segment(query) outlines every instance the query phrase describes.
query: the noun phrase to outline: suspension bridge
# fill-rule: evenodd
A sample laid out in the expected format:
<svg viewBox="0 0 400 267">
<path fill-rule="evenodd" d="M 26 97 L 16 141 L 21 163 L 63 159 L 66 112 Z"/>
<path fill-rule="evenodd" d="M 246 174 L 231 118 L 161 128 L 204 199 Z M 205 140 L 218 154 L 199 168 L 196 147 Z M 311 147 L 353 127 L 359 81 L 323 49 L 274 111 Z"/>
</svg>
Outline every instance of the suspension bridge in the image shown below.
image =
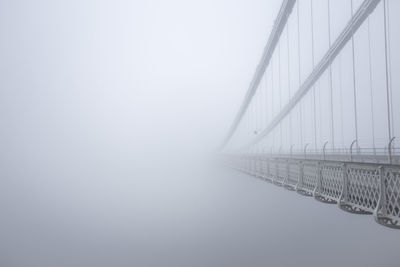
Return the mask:
<svg viewBox="0 0 400 267">
<path fill-rule="evenodd" d="M 377 223 L 400 230 L 400 153 L 396 143 L 400 138 L 400 75 L 396 75 L 400 67 L 400 33 L 394 19 L 400 10 L 400 2 L 392 0 L 367 0 L 361 1 L 349 0 L 343 1 L 283 0 L 263 53 L 245 97 L 222 145 L 224 159 L 229 166 L 274 184 L 326 203 L 336 204 L 345 211 L 357 214 L 372 214 Z"/>
</svg>

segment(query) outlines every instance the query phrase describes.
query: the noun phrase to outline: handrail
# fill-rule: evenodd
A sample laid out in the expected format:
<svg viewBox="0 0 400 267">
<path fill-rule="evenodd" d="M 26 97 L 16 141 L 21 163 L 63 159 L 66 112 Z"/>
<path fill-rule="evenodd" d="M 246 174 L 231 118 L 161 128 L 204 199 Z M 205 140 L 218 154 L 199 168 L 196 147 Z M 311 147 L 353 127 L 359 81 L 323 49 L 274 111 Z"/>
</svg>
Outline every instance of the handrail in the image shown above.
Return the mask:
<svg viewBox="0 0 400 267">
<path fill-rule="evenodd" d="M 388 227 L 400 229 L 400 204 L 396 197 L 387 197 L 394 192 L 400 192 L 400 183 L 397 182 L 400 177 L 400 165 L 369 163 L 371 164 L 362 164 L 348 161 L 333 162 L 324 160 L 311 160 L 291 159 L 275 157 L 274 158 L 266 157 L 264 161 L 260 161 L 260 155 L 246 156 L 244 162 L 241 156 L 236 158 L 244 163 L 244 169 L 235 167 L 237 162 L 235 159 L 233 167 L 239 170 L 267 181 L 272 182 L 277 185 L 283 185 L 289 189 L 295 189 L 298 193 L 308 196 L 314 196 L 315 199 L 326 203 L 337 203 L 342 210 L 352 213 L 359 214 L 373 214 L 374 218 L 378 223 Z M 254 172 L 252 167 L 256 162 L 269 165 L 266 169 L 259 165 L 259 172 Z M 294 170 L 299 169 L 298 175 L 291 175 L 289 171 L 290 165 Z M 271 162 L 275 166 L 273 170 L 269 168 Z M 303 169 L 307 165 L 307 172 Z M 306 184 L 303 179 L 307 179 Z"/>
</svg>

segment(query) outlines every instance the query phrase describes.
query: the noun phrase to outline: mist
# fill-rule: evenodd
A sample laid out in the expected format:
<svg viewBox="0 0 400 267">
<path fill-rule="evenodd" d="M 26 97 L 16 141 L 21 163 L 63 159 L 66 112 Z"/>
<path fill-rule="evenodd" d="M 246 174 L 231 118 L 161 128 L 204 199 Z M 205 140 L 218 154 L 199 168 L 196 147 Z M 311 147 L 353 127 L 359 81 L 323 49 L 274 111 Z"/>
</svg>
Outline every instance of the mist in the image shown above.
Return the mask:
<svg viewBox="0 0 400 267">
<path fill-rule="evenodd" d="M 287 194 L 248 176 L 223 169 L 215 162 L 215 155 L 239 107 L 263 50 L 281 4 L 279 0 L 130 1 L 120 0 L 67 0 L 0 0 L 0 266 L 8 267 L 117 266 L 297 266 L 317 264 L 305 256 L 307 249 L 319 251 L 321 260 L 329 256 L 313 239 L 324 242 L 314 231 L 325 231 L 334 218 L 339 227 L 352 229 L 351 233 L 333 231 L 327 234 L 333 241 L 326 248 L 337 249 L 347 234 L 353 238 L 348 247 L 359 245 L 359 236 L 371 235 L 375 242 L 370 247 L 362 243 L 346 261 L 358 266 L 375 266 L 384 260 L 392 267 L 398 260 L 395 250 L 399 244 L 398 233 L 377 226 L 369 219 L 358 217 L 347 224 L 349 215 L 333 212 L 309 200 Z M 380 252 L 372 261 L 363 254 L 376 251 Z M 343 259 L 335 259 L 325 266 L 345 264 Z M 381 249 L 382 242 L 389 244 L 390 249 Z M 298 220 L 298 225 L 292 229 L 291 220 Z"/>
</svg>

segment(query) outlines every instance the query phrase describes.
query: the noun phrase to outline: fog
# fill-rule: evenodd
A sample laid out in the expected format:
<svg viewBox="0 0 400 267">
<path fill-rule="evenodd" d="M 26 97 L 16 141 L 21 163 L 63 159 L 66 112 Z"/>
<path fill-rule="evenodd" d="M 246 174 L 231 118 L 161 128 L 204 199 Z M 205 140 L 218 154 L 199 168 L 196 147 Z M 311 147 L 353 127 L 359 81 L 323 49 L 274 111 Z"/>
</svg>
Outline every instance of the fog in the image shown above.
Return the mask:
<svg viewBox="0 0 400 267">
<path fill-rule="evenodd" d="M 78 148 L 84 154 L 87 150 L 106 151 L 120 148 L 129 153 L 139 148 L 164 150 L 172 144 L 199 148 L 214 148 L 226 130 L 240 102 L 267 38 L 279 1 L 205 1 L 199 2 L 171 1 L 1 1 L 1 119 L 6 131 L 2 131 L 2 140 L 18 154 L 18 149 L 34 151 L 41 146 L 39 153 L 48 150 L 67 147 L 69 151 L 62 149 L 64 155 L 75 154 L 72 148 Z"/>
<path fill-rule="evenodd" d="M 324 205 L 296 195 L 241 174 L 221 169 L 214 161 L 214 153 L 225 135 L 241 102 L 266 43 L 281 2 L 277 0 L 132 1 L 114 0 L 69 0 L 0 0 L 0 266 L 8 267 L 117 266 L 283 266 L 328 265 L 376 266 L 382 263 L 393 267 L 399 258 L 395 250 L 400 243 L 397 232 L 377 225 L 372 218 L 345 214 L 336 207 Z M 342 248 L 347 235 L 349 243 Z"/>
</svg>

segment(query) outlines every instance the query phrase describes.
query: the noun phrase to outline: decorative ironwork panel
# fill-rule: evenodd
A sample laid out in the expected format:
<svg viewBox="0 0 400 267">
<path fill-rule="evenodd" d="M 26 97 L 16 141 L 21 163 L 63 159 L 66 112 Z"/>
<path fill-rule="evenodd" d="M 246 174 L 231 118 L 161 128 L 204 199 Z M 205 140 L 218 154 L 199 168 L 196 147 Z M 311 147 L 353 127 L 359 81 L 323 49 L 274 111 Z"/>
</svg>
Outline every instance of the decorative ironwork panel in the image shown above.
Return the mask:
<svg viewBox="0 0 400 267">
<path fill-rule="evenodd" d="M 392 167 L 390 168 L 385 168 L 384 172 L 385 186 L 384 194 L 385 194 L 386 201 L 384 209 L 385 209 L 386 216 L 393 219 L 398 220 L 400 219 L 400 167 L 396 168 Z"/>
<path fill-rule="evenodd" d="M 259 176 L 260 172 L 260 161 L 259 157 L 254 157 L 255 166 L 254 167 L 254 174 L 255 176 Z"/>
<path fill-rule="evenodd" d="M 285 160 L 276 160 L 276 173 L 274 179 L 275 182 L 279 183 L 283 183 L 284 180 L 287 175 L 287 161 Z"/>
<path fill-rule="evenodd" d="M 342 166 L 338 164 L 330 163 L 323 163 L 321 167 L 321 190 L 320 194 L 327 198 L 338 201 L 340 197 L 343 187 L 343 175 Z"/>
<path fill-rule="evenodd" d="M 298 183 L 299 177 L 299 162 L 293 161 L 289 161 L 288 164 L 288 176 L 287 183 L 290 185 L 295 185 Z"/>
<path fill-rule="evenodd" d="M 287 189 L 294 190 L 304 195 L 310 196 L 313 195 L 316 199 L 325 203 L 338 203 L 340 208 L 348 212 L 359 214 L 373 214 L 376 221 L 381 224 L 393 228 L 400 229 L 400 166 L 396 165 L 382 165 L 371 163 L 360 163 L 339 161 L 311 160 L 302 160 L 283 158 L 271 158 L 267 156 L 257 155 L 245 155 L 232 160 L 232 163 L 240 165 L 240 169 L 249 174 L 261 177 Z"/>
<path fill-rule="evenodd" d="M 303 165 L 303 174 L 302 189 L 311 193 L 313 192 L 316 186 L 317 182 L 317 170 L 318 170 L 316 162 L 304 162 Z"/>
<path fill-rule="evenodd" d="M 273 160 L 269 160 L 269 162 L 270 170 L 269 168 L 270 174 L 269 172 L 270 177 L 272 177 L 274 179 L 276 175 L 277 171 L 278 173 L 277 166 L 277 165 L 275 161 Z"/>
<path fill-rule="evenodd" d="M 361 208 L 372 212 L 376 207 L 378 203 L 379 199 L 380 189 L 380 172 L 379 167 L 372 166 L 372 167 L 364 165 L 349 164 L 346 169 L 347 175 L 347 196 L 345 201 Z"/>
<path fill-rule="evenodd" d="M 263 163 L 264 168 L 263 169 L 263 177 L 268 179 L 272 179 L 273 176 L 271 172 L 271 161 L 269 159 L 265 159 Z"/>
</svg>

